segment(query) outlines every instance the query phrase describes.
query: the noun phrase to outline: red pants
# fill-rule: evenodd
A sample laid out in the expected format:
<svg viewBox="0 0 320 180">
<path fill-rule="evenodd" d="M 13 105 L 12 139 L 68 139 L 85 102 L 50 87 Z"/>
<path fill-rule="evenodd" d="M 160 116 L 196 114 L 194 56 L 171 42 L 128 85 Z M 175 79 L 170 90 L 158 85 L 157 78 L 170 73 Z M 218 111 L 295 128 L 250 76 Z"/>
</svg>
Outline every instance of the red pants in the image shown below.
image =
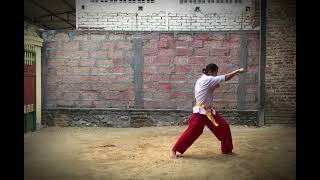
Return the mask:
<svg viewBox="0 0 320 180">
<path fill-rule="evenodd" d="M 221 142 L 221 147 L 222 153 L 228 153 L 232 152 L 233 146 L 231 133 L 229 125 L 220 115 L 221 114 L 216 113 L 216 115 L 213 114 L 213 116 L 216 121 L 219 125 L 218 126 L 214 126 L 212 122 L 208 119 L 206 115 L 204 115 L 197 113 L 193 113 L 191 118 L 190 118 L 188 123 L 188 127 L 180 137 L 174 146 L 172 150 L 175 152 L 177 151 L 182 154 L 189 148 L 202 133 L 205 125 L 209 128 L 212 132 Z"/>
</svg>

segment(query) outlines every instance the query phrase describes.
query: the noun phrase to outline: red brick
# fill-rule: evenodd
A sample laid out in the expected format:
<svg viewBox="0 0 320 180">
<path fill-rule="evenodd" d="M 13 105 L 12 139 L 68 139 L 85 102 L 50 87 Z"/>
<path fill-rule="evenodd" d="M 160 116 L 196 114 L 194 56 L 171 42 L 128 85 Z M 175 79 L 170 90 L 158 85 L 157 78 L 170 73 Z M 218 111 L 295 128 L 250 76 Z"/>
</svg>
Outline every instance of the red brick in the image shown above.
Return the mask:
<svg viewBox="0 0 320 180">
<path fill-rule="evenodd" d="M 160 108 L 165 109 L 176 109 L 176 104 L 175 100 L 161 100 L 159 101 L 160 107 Z"/>
<path fill-rule="evenodd" d="M 86 40 L 84 41 L 88 40 L 88 34 L 78 34 L 74 36 L 73 40 Z"/>
<path fill-rule="evenodd" d="M 160 106 L 158 101 L 150 100 L 144 100 L 144 109 L 153 109 L 161 107 Z"/>
<path fill-rule="evenodd" d="M 51 58 L 54 59 L 61 59 L 68 58 L 72 57 L 72 53 L 68 52 L 69 51 L 59 50 L 49 50 L 48 53 L 48 58 L 51 59 Z"/>
<path fill-rule="evenodd" d="M 78 93 L 69 92 L 65 92 L 63 98 L 66 100 L 78 100 L 80 96 L 80 94 Z"/>
<path fill-rule="evenodd" d="M 159 83 L 159 90 L 162 90 L 167 92 L 171 91 L 172 87 L 171 83 Z"/>
<path fill-rule="evenodd" d="M 143 89 L 148 91 L 156 89 L 156 85 L 155 87 L 156 83 L 150 82 L 144 82 L 143 85 Z"/>
<path fill-rule="evenodd" d="M 125 36 L 126 38 L 125 34 L 111 33 L 109 35 L 109 39 L 112 41 L 121 40 L 125 40 Z"/>
<path fill-rule="evenodd" d="M 170 57 L 175 56 L 175 54 L 174 49 L 165 49 L 161 48 L 160 51 L 159 55 L 162 56 L 172 56 Z"/>
<path fill-rule="evenodd" d="M 176 41 L 176 47 L 188 47 L 188 43 L 189 44 L 187 41 Z"/>
<path fill-rule="evenodd" d="M 72 67 L 73 73 L 75 75 L 89 75 L 90 73 L 90 68 L 88 67 Z"/>
<path fill-rule="evenodd" d="M 176 56 L 174 59 L 174 64 L 178 64 L 183 65 L 188 64 L 188 57 L 186 56 Z"/>
<path fill-rule="evenodd" d="M 188 91 L 193 92 L 194 85 L 192 85 L 196 82 L 190 83 L 183 83 L 177 82 L 179 83 L 171 83 L 175 90 L 180 91 L 185 91 L 190 90 Z"/>
<path fill-rule="evenodd" d="M 232 48 L 230 52 L 231 58 L 236 59 L 238 59 L 239 48 Z"/>
<path fill-rule="evenodd" d="M 174 37 L 172 33 L 161 33 L 160 36 L 160 41 L 164 41 L 173 40 Z"/>
<path fill-rule="evenodd" d="M 119 49 L 123 49 L 127 50 L 132 49 L 132 43 L 128 42 L 125 42 L 121 41 L 116 43 L 116 48 Z"/>
<path fill-rule="evenodd" d="M 154 92 L 153 97 L 153 99 L 169 99 L 170 97 L 170 93 L 168 92 Z"/>
<path fill-rule="evenodd" d="M 133 67 L 127 66 L 126 65 L 125 73 L 123 74 L 129 75 L 133 75 L 134 73 L 133 69 L 131 68 Z"/>
<path fill-rule="evenodd" d="M 209 50 L 206 48 L 195 48 L 194 51 L 194 55 L 197 56 L 209 56 Z"/>
<path fill-rule="evenodd" d="M 230 42 L 228 47 L 233 48 L 239 48 L 240 47 L 240 43 L 238 42 Z"/>
<path fill-rule="evenodd" d="M 220 48 L 222 45 L 222 41 L 218 41 L 214 40 L 215 41 L 210 41 L 208 42 L 208 46 L 212 48 Z"/>
<path fill-rule="evenodd" d="M 53 75 L 48 74 L 47 81 L 49 83 L 53 83 L 54 84 L 60 82 L 64 81 L 63 80 L 63 76 Z"/>
<path fill-rule="evenodd" d="M 152 76 L 152 80 L 155 81 L 169 81 L 169 75 L 161 74 L 155 74 Z"/>
<path fill-rule="evenodd" d="M 80 65 L 79 64 L 79 60 L 75 59 L 68 59 L 64 61 L 66 62 L 65 63 L 63 68 L 68 67 L 68 68 L 72 69 L 70 68 L 73 67 Z M 67 66 L 72 66 L 70 67 Z"/>
<path fill-rule="evenodd" d="M 205 64 L 207 57 L 205 56 L 192 56 L 194 57 L 189 57 L 188 63 L 191 64 Z"/>
<path fill-rule="evenodd" d="M 159 55 L 161 56 L 157 56 L 154 60 L 154 64 L 158 64 L 156 65 L 161 64 L 170 64 L 171 58 L 172 57 L 167 56 Z"/>
<path fill-rule="evenodd" d="M 143 74 L 143 80 L 144 82 L 148 82 L 151 81 L 152 77 L 152 74 Z"/>
<path fill-rule="evenodd" d="M 150 48 L 143 48 L 143 51 L 144 55 L 153 56 L 157 55 L 158 53 L 158 49 Z"/>
<path fill-rule="evenodd" d="M 248 41 L 248 49 L 255 48 L 259 48 L 259 42 L 255 40 L 251 40 L 253 41 Z"/>
<path fill-rule="evenodd" d="M 75 108 L 76 107 L 89 108 L 93 108 L 94 107 L 93 102 L 94 101 L 89 101 L 91 100 L 87 101 L 74 101 Z"/>
<path fill-rule="evenodd" d="M 181 33 L 179 34 L 178 35 L 177 40 L 179 40 L 192 41 L 193 40 L 192 36 L 189 34 L 185 34 Z"/>
<path fill-rule="evenodd" d="M 98 96 L 97 92 L 85 92 L 81 93 L 81 100 L 98 100 Z"/>
<path fill-rule="evenodd" d="M 120 82 L 129 82 L 133 81 L 133 76 L 130 74 L 126 74 L 124 75 L 125 74 L 117 76 L 117 81 Z"/>
<path fill-rule="evenodd" d="M 101 50 L 113 50 L 113 46 L 114 47 L 116 43 L 115 42 L 111 42 L 101 41 L 99 44 Z"/>
<path fill-rule="evenodd" d="M 103 34 L 90 34 L 89 39 L 92 41 L 101 41 L 105 40 L 105 35 Z"/>
<path fill-rule="evenodd" d="M 193 53 L 193 49 L 189 48 L 176 48 L 176 55 L 179 56 L 191 56 Z"/>
<path fill-rule="evenodd" d="M 81 82 L 85 81 L 86 76 L 85 78 L 85 76 L 77 75 L 71 75 L 69 76 L 63 76 L 63 82 L 68 83 L 81 83 Z"/>
<path fill-rule="evenodd" d="M 202 69 L 205 68 L 205 65 L 210 63 L 204 63 L 206 64 L 196 65 L 192 65 L 192 72 L 195 74 L 202 74 Z"/>
<path fill-rule="evenodd" d="M 208 40 L 208 33 L 195 33 L 194 35 L 194 39 L 204 40 Z"/>
<path fill-rule="evenodd" d="M 144 73 L 148 73 L 152 74 L 156 73 L 156 66 L 152 65 L 154 66 L 145 66 L 143 67 L 143 71 Z"/>
<path fill-rule="evenodd" d="M 109 72 L 112 73 L 125 73 L 126 72 L 125 69 L 126 71 L 125 67 L 119 66 L 111 68 L 110 68 Z"/>
<path fill-rule="evenodd" d="M 49 49 L 58 49 L 62 46 L 59 44 L 63 44 L 61 42 L 57 41 L 48 41 L 46 46 L 48 50 Z"/>
<path fill-rule="evenodd" d="M 133 62 L 132 58 L 123 58 L 125 59 L 121 59 L 113 60 L 113 64 L 116 65 L 128 65 L 132 64 L 132 60 Z"/>
<path fill-rule="evenodd" d="M 63 59 L 49 59 L 47 64 L 48 66 L 48 68 L 55 67 L 57 67 L 64 66 L 65 60 Z"/>
<path fill-rule="evenodd" d="M 127 101 L 112 100 L 111 101 L 110 105 L 112 109 L 113 108 L 127 108 L 131 107 L 132 109 L 133 105 L 133 102 L 131 101 L 125 100 Z"/>
<path fill-rule="evenodd" d="M 91 85 L 88 83 L 82 83 L 80 86 L 79 90 L 84 91 L 90 91 L 91 89 Z"/>
<path fill-rule="evenodd" d="M 214 48 L 212 49 L 211 50 L 210 55 L 213 56 L 226 56 L 227 52 L 228 54 L 228 49 L 222 48 Z"/>
<path fill-rule="evenodd" d="M 177 99 L 190 99 L 194 98 L 194 96 L 192 92 L 174 92 L 173 94 L 172 92 L 170 98 Z"/>
<path fill-rule="evenodd" d="M 170 76 L 170 81 L 187 81 L 187 77 L 184 75 L 174 75 L 176 74 Z"/>
<path fill-rule="evenodd" d="M 96 60 L 96 66 L 99 67 L 113 67 L 113 61 L 109 59 L 104 60 L 100 59 L 98 60 Z"/>
<path fill-rule="evenodd" d="M 118 91 L 105 91 L 101 92 L 101 97 L 102 95 L 103 99 L 108 100 L 116 100 L 118 97 L 120 92 Z"/>
<path fill-rule="evenodd" d="M 96 60 L 92 59 L 87 59 L 89 60 L 80 60 L 79 62 L 79 66 L 90 67 L 95 66 Z"/>
<path fill-rule="evenodd" d="M 203 46 L 203 40 L 196 40 L 192 42 L 194 43 L 193 44 L 192 47 L 195 48 L 202 48 Z"/>
<path fill-rule="evenodd" d="M 230 40 L 228 41 L 233 42 L 238 42 L 239 44 L 240 40 L 240 34 L 234 34 L 234 33 L 230 35 Z"/>
<path fill-rule="evenodd" d="M 77 41 L 71 41 L 69 42 L 65 42 L 63 45 L 63 49 L 66 51 L 79 50 L 79 45 L 81 44 Z"/>
<path fill-rule="evenodd" d="M 176 74 L 185 74 L 190 72 L 191 71 L 191 67 L 188 65 L 176 65 L 175 70 Z"/>
<path fill-rule="evenodd" d="M 259 55 L 259 47 L 254 48 L 253 46 L 252 48 L 248 48 L 248 55 L 250 56 L 254 56 Z"/>
<path fill-rule="evenodd" d="M 74 101 L 70 100 L 59 100 L 55 101 L 57 102 L 57 107 L 74 107 Z"/>
<path fill-rule="evenodd" d="M 66 42 L 70 40 L 69 37 L 70 36 L 66 33 L 60 32 L 62 33 L 57 33 L 54 38 L 53 40 L 56 41 L 61 41 Z"/>
<path fill-rule="evenodd" d="M 125 39 L 129 41 L 130 41 L 134 38 L 133 37 L 132 33 L 128 33 L 128 31 L 125 35 Z"/>
<path fill-rule="evenodd" d="M 111 51 L 108 51 L 107 53 L 107 57 L 111 58 L 112 59 L 123 59 L 124 57 L 124 51 L 122 50 L 115 50 Z"/>
<path fill-rule="evenodd" d="M 184 109 L 182 110 L 188 109 L 192 109 L 193 105 L 194 106 L 193 102 L 189 100 L 190 101 L 184 100 L 183 101 L 179 100 L 181 101 L 176 101 L 176 108 L 179 109 Z"/>
<path fill-rule="evenodd" d="M 100 100 L 95 100 L 97 101 L 92 101 L 94 108 L 106 108 L 110 106 L 110 103 L 108 101 Z"/>
<path fill-rule="evenodd" d="M 143 34 L 143 38 L 141 39 L 145 40 L 156 39 L 157 35 L 154 31 L 153 33 L 145 33 Z"/>
<path fill-rule="evenodd" d="M 223 63 L 220 58 L 221 57 L 215 56 L 213 57 L 208 57 L 206 63 L 206 64 L 213 63 L 218 65 L 218 67 L 220 63 L 221 65 Z"/>
<path fill-rule="evenodd" d="M 86 81 L 98 81 L 99 80 L 98 76 L 88 76 L 86 79 Z"/>
<path fill-rule="evenodd" d="M 220 41 L 225 39 L 224 33 L 215 33 L 209 38 L 212 40 L 219 40 Z"/>
<path fill-rule="evenodd" d="M 150 46 L 150 48 L 152 48 L 157 49 L 158 47 L 158 45 L 159 41 L 157 40 L 148 40 L 148 42 Z"/>
<path fill-rule="evenodd" d="M 76 51 L 72 53 L 71 56 L 72 59 L 82 59 L 90 57 L 89 56 L 89 55 L 88 51 Z"/>
<path fill-rule="evenodd" d="M 156 56 L 144 56 L 144 64 L 147 64 L 145 65 L 149 64 L 153 64 L 154 63 L 153 60 L 154 60 Z"/>
<path fill-rule="evenodd" d="M 157 66 L 158 68 L 158 72 L 157 70 L 158 73 L 171 74 L 174 70 L 174 66 L 166 65 L 159 65 Z"/>
<path fill-rule="evenodd" d="M 90 57 L 100 59 L 105 59 L 109 56 L 108 55 L 107 51 L 90 51 Z"/>
<path fill-rule="evenodd" d="M 167 42 L 168 44 L 168 48 L 175 49 L 176 47 L 176 42 L 174 41 L 169 41 Z"/>
<path fill-rule="evenodd" d="M 84 50 L 92 50 L 97 48 L 98 46 L 98 44 L 93 42 L 91 42 L 83 41 L 81 44 L 81 49 Z"/>
<path fill-rule="evenodd" d="M 168 42 L 164 41 L 160 41 L 159 43 L 158 41 L 158 48 L 168 48 Z"/>
<path fill-rule="evenodd" d="M 128 90 L 129 86 L 127 83 L 112 83 L 109 88 L 110 90 L 117 91 L 123 91 Z"/>
<path fill-rule="evenodd" d="M 135 55 L 134 54 L 132 50 L 123 50 L 123 58 L 131 58 Z"/>
<path fill-rule="evenodd" d="M 153 95 L 154 91 L 146 90 L 144 90 L 144 92 L 143 97 L 147 99 L 153 99 Z"/>
</svg>

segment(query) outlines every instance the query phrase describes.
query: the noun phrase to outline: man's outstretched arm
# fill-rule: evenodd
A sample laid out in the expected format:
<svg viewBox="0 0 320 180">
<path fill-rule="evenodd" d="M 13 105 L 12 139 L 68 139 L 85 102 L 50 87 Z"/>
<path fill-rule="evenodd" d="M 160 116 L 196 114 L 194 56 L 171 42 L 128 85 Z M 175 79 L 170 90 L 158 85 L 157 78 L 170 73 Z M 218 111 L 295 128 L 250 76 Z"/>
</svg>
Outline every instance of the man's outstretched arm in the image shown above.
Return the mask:
<svg viewBox="0 0 320 180">
<path fill-rule="evenodd" d="M 231 79 L 236 75 L 239 73 L 245 72 L 244 71 L 244 69 L 242 68 L 235 70 L 227 74 L 225 74 L 225 81 L 227 81 Z"/>
</svg>

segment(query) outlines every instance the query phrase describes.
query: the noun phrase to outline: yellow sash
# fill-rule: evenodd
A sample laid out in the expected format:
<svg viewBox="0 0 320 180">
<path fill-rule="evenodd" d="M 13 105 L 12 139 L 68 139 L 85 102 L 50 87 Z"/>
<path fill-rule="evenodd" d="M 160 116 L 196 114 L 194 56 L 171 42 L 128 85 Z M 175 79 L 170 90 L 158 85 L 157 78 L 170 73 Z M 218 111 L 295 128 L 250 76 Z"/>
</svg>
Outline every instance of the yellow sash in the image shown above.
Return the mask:
<svg viewBox="0 0 320 180">
<path fill-rule="evenodd" d="M 218 126 L 218 125 L 213 117 L 212 112 L 211 114 L 211 110 L 208 106 L 207 108 L 204 104 L 196 104 L 195 107 L 199 107 L 204 108 L 207 114 L 208 119 L 210 119 L 212 123 L 216 126 Z"/>
</svg>

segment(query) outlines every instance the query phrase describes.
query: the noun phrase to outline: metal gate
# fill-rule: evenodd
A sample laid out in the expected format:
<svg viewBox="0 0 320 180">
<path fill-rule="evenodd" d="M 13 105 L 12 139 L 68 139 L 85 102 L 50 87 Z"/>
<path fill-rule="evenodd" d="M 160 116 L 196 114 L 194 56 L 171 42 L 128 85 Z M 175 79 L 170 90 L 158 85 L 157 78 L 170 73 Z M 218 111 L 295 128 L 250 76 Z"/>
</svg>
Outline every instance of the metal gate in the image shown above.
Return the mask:
<svg viewBox="0 0 320 180">
<path fill-rule="evenodd" d="M 26 44 L 24 46 L 24 132 L 33 131 L 37 130 L 36 129 L 36 113 L 35 109 L 36 95 L 36 54 L 34 45 Z"/>
</svg>

